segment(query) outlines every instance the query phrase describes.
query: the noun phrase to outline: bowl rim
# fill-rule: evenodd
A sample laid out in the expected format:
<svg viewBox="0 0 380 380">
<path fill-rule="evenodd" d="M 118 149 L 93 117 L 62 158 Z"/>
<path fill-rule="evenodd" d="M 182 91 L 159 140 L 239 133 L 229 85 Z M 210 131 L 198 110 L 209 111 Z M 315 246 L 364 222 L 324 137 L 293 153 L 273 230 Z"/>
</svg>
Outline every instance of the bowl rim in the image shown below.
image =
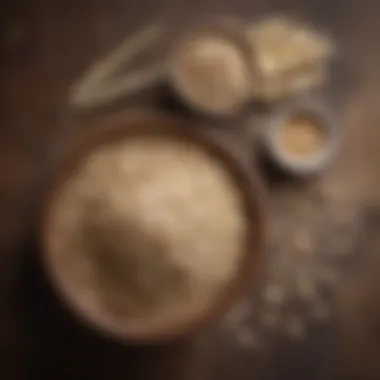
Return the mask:
<svg viewBox="0 0 380 380">
<path fill-rule="evenodd" d="M 73 148 L 71 153 L 61 164 L 61 168 L 53 176 L 41 211 L 40 230 L 41 257 L 45 271 L 52 287 L 73 317 L 83 324 L 104 335 L 118 340 L 145 343 L 171 340 L 186 336 L 211 322 L 226 311 L 231 303 L 252 283 L 252 279 L 257 279 L 257 272 L 259 268 L 259 259 L 264 248 L 266 239 L 265 191 L 260 176 L 249 161 L 232 148 L 228 141 L 213 131 L 195 128 L 190 121 L 155 110 L 134 109 L 117 113 L 93 124 L 89 131 L 83 133 L 79 143 Z M 244 211 L 251 233 L 248 233 L 245 251 L 242 255 L 240 267 L 234 278 L 217 294 L 216 301 L 212 300 L 205 311 L 194 317 L 177 324 L 170 323 L 160 327 L 147 330 L 142 327 L 138 328 L 127 323 L 120 325 L 110 321 L 105 310 L 93 309 L 86 307 L 80 296 L 67 288 L 65 277 L 61 276 L 50 250 L 50 238 L 49 233 L 50 221 L 56 216 L 55 201 L 65 183 L 88 154 L 98 147 L 125 138 L 132 138 L 137 135 L 152 135 L 169 136 L 181 139 L 191 139 L 192 143 L 197 143 L 228 167 L 243 197 Z"/>
</svg>

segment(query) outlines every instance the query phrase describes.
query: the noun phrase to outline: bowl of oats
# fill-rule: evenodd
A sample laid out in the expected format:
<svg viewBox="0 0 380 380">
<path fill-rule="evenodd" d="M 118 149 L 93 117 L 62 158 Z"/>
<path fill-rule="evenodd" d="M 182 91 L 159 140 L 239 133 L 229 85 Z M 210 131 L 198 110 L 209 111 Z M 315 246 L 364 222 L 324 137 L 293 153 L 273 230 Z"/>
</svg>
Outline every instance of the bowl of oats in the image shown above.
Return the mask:
<svg viewBox="0 0 380 380">
<path fill-rule="evenodd" d="M 169 58 L 167 72 L 170 85 L 174 92 L 183 102 L 187 106 L 194 111 L 217 117 L 227 117 L 238 113 L 250 101 L 252 93 L 252 85 L 255 85 L 254 54 L 246 35 L 243 23 L 238 20 L 226 18 L 210 18 L 199 22 L 181 34 L 173 48 Z"/>
<path fill-rule="evenodd" d="M 324 103 L 312 98 L 296 99 L 283 106 L 269 118 L 269 123 L 263 130 L 264 136 L 263 141 L 266 154 L 275 165 L 286 173 L 298 176 L 306 176 L 318 173 L 330 165 L 334 160 L 339 150 L 341 139 L 340 131 L 330 109 Z"/>
<path fill-rule="evenodd" d="M 187 335 L 206 325 L 225 312 L 234 299 L 252 282 L 259 267 L 259 258 L 263 248 L 265 220 L 263 210 L 264 193 L 260 179 L 249 160 L 223 138 L 207 132 L 207 128 L 193 128 L 188 121 L 153 110 L 132 110 L 108 117 L 88 129 L 97 132 L 85 132 L 52 181 L 42 214 L 42 260 L 53 288 L 74 316 L 97 331 L 125 341 L 152 342 L 172 339 Z"/>
</svg>

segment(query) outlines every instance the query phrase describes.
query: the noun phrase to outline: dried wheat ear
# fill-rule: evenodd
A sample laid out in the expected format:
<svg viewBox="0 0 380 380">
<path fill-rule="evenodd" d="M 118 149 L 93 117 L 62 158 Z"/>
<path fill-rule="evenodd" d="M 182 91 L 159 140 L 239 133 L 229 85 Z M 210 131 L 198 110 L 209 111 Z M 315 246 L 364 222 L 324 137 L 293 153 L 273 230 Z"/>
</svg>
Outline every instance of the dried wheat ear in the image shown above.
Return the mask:
<svg viewBox="0 0 380 380">
<path fill-rule="evenodd" d="M 72 107 L 79 110 L 83 109 L 88 110 L 98 107 L 106 106 L 122 98 L 133 95 L 145 89 L 153 86 L 163 78 L 164 74 L 164 67 L 163 62 L 157 62 L 146 68 L 128 73 L 123 75 L 117 75 L 117 72 L 123 67 L 125 68 L 137 55 L 153 46 L 165 36 L 166 29 L 162 21 L 157 21 L 138 31 L 135 35 L 127 38 L 119 45 L 106 57 L 96 62 L 88 69 L 83 77 L 76 83 L 72 87 L 69 101 Z"/>
</svg>

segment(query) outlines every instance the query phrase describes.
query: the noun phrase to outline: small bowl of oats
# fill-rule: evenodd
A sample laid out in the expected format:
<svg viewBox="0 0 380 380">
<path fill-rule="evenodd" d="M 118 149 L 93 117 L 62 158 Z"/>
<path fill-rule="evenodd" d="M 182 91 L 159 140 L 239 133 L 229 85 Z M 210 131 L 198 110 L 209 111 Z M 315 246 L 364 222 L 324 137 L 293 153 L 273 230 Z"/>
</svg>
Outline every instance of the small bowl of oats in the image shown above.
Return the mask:
<svg viewBox="0 0 380 380">
<path fill-rule="evenodd" d="M 261 182 L 249 160 L 224 139 L 192 126 L 188 121 L 151 110 L 136 110 L 110 116 L 89 129 L 97 132 L 84 132 L 83 139 L 71 153 L 54 180 L 42 214 L 42 260 L 53 287 L 72 313 L 89 326 L 105 334 L 125 341 L 150 342 L 169 340 L 190 334 L 225 312 L 233 300 L 245 289 L 255 276 L 264 239 L 263 192 Z"/>
<path fill-rule="evenodd" d="M 242 21 L 233 19 L 216 17 L 200 21 L 184 32 L 173 47 L 168 63 L 168 79 L 171 87 L 176 95 L 193 111 L 212 116 L 221 117 L 235 116 L 245 106 L 252 96 L 252 85 L 256 84 L 254 65 L 254 53 L 247 38 Z"/>
<path fill-rule="evenodd" d="M 338 153 L 340 142 L 340 131 L 330 109 L 323 103 L 311 98 L 305 98 L 300 100 L 295 100 L 284 106 L 271 117 L 269 117 L 269 123 L 263 130 L 264 137 L 263 140 L 265 152 L 268 157 L 278 168 L 287 173 L 298 176 L 306 176 L 318 173 L 330 165 Z"/>
</svg>

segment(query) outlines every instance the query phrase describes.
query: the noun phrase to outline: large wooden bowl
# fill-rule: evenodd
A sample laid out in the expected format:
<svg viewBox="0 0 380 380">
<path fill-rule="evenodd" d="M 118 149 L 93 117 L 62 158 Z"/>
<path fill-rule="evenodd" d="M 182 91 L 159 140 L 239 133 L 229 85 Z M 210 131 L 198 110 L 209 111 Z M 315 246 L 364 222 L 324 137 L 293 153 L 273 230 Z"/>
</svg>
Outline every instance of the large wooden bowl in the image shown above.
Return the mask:
<svg viewBox="0 0 380 380">
<path fill-rule="evenodd" d="M 264 215 L 263 211 L 264 195 L 261 181 L 253 165 L 230 137 L 206 128 L 199 128 L 184 120 L 150 110 L 134 110 L 107 117 L 88 130 L 97 132 L 85 133 L 75 149 L 71 152 L 54 179 L 43 208 L 41 229 L 42 251 L 42 259 L 53 287 L 69 309 L 85 323 L 104 333 L 122 340 L 140 342 L 152 342 L 177 338 L 189 334 L 223 314 L 238 296 L 251 284 L 257 273 L 259 266 L 259 258 L 263 249 L 264 235 Z M 171 136 L 202 145 L 206 150 L 220 161 L 230 173 L 242 198 L 248 230 L 245 252 L 242 252 L 238 271 L 234 277 L 218 294 L 199 315 L 170 324 L 164 322 L 157 328 L 145 328 L 143 324 L 138 326 L 125 323 L 116 323 L 107 310 L 95 307 L 90 303 L 75 289 L 70 280 L 70 276 L 60 266 L 58 250 L 54 249 L 52 229 L 53 221 L 60 217 L 59 204 L 60 192 L 79 166 L 93 150 L 102 145 L 142 135 L 158 135 Z"/>
</svg>

